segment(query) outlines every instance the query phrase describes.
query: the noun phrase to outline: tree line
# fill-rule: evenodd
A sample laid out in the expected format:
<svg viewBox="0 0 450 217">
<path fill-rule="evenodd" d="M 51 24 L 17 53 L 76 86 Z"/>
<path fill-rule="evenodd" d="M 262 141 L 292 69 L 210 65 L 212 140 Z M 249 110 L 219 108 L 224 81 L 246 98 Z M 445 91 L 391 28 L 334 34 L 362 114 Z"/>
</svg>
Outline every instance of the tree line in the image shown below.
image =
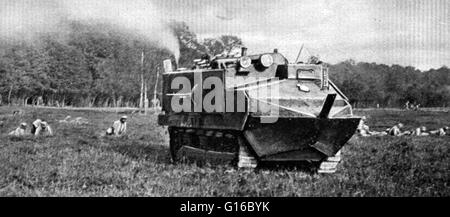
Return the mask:
<svg viewBox="0 0 450 217">
<path fill-rule="evenodd" d="M 44 105 L 57 106 L 74 106 L 87 107 L 96 106 L 107 107 L 111 106 L 116 107 L 124 106 L 139 107 L 141 79 L 142 72 L 147 85 L 149 99 L 153 98 L 153 88 L 158 81 L 158 95 L 162 84 L 161 78 L 156 82 L 157 72 L 162 73 L 163 68 L 162 63 L 164 59 L 171 59 L 180 67 L 191 67 L 192 61 L 206 53 L 212 55 L 231 52 L 236 46 L 243 46 L 242 40 L 235 36 L 227 35 L 199 40 L 194 32 L 185 23 L 172 21 L 169 25 L 180 43 L 180 57 L 177 63 L 170 52 L 154 43 L 129 33 L 118 31 L 114 27 L 103 24 L 89 25 L 78 22 L 72 22 L 65 37 L 49 34 L 38 37 L 33 42 L 9 43 L 0 39 L 0 104 L 36 104 L 40 99 Z M 448 106 L 450 102 L 450 69 L 444 66 L 438 69 L 423 71 L 407 66 L 389 65 L 359 62 L 349 60 L 330 66 L 330 77 L 349 98 L 352 104 L 358 107 L 372 107 L 378 105 L 385 107 L 400 107 L 407 101 L 425 106 Z"/>
<path fill-rule="evenodd" d="M 390 66 L 383 64 L 361 62 L 357 63 L 351 59 L 343 62 L 330 66 L 330 77 L 347 96 L 354 107 L 403 107 L 407 101 L 413 104 L 419 104 L 423 107 L 446 107 L 450 106 L 450 69 L 444 65 L 438 69 L 432 69 L 425 71 L 421 71 L 410 66 L 406 66 L 394 65 Z"/>
</svg>

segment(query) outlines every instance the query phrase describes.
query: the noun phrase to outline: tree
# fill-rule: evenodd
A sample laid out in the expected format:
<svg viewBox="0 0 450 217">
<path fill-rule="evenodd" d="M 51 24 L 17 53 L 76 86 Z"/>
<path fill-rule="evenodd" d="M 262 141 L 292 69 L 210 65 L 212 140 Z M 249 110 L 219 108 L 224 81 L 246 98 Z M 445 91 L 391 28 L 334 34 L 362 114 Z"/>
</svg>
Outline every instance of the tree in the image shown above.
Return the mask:
<svg viewBox="0 0 450 217">
<path fill-rule="evenodd" d="M 398 65 L 389 66 L 382 64 L 360 62 L 355 64 L 350 61 L 345 61 L 331 66 L 330 73 L 330 77 L 343 91 L 353 102 L 357 102 L 361 106 L 374 106 L 378 104 L 386 106 L 402 107 L 406 101 L 424 106 L 437 106 L 450 105 L 449 100 L 450 70 L 446 67 L 442 67 L 437 70 L 431 70 L 423 72 L 409 66 L 405 67 Z"/>
<path fill-rule="evenodd" d="M 32 43 L 11 43 L 0 40 L 0 94 L 4 103 L 31 103 L 42 95 L 46 104 L 55 105 L 56 102 L 76 106 L 137 106 L 139 103 L 141 79 L 143 72 L 145 85 L 149 87 L 155 87 L 158 82 L 156 94 L 160 94 L 162 86 L 161 78 L 157 81 L 157 71 L 161 71 L 163 60 L 170 59 L 175 60 L 174 56 L 166 49 L 133 34 L 118 30 L 115 26 L 103 24 L 89 24 L 78 22 L 70 22 L 68 33 L 63 39 L 56 35 L 42 34 Z M 330 78 L 358 107 L 380 105 L 391 106 L 403 106 L 406 101 L 419 103 L 423 106 L 450 106 L 450 70 L 447 66 L 422 72 L 414 68 L 397 65 L 390 66 L 383 64 L 360 62 L 349 60 L 330 66 Z M 235 36 L 227 35 L 206 39 L 202 43 L 184 22 L 171 22 L 170 26 L 180 43 L 180 58 L 177 66 L 191 67 L 194 60 L 207 53 L 211 55 L 228 54 L 235 48 L 243 46 L 242 40 Z M 146 91 L 152 99 L 155 93 L 152 88 Z M 146 53 L 142 64 L 142 51 Z"/>
<path fill-rule="evenodd" d="M 203 44 L 210 55 L 214 55 L 223 54 L 227 55 L 229 54 L 236 48 L 243 46 L 242 40 L 236 36 L 228 35 L 224 35 L 217 38 L 208 38 L 204 40 Z"/>
</svg>

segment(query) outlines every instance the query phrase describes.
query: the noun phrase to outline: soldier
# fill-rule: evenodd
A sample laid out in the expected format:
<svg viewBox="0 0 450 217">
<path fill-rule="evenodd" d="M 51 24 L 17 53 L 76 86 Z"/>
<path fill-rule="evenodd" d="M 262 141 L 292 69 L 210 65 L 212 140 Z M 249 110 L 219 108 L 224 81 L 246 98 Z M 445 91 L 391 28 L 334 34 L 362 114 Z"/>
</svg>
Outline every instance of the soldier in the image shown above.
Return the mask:
<svg viewBox="0 0 450 217">
<path fill-rule="evenodd" d="M 405 135 L 405 134 L 401 132 L 401 129 L 405 126 L 401 123 L 399 123 L 397 124 L 392 127 L 387 129 L 386 132 L 388 135 L 395 136 L 400 136 Z"/>
<path fill-rule="evenodd" d="M 368 127 L 365 123 L 366 118 L 367 117 L 363 116 L 360 121 L 358 126 L 357 131 L 361 136 L 366 137 L 372 135 L 370 134 L 369 125 Z"/>
<path fill-rule="evenodd" d="M 126 132 L 126 128 L 127 128 L 126 124 L 127 116 L 123 116 L 120 118 L 121 119 L 114 122 L 112 127 L 108 128 L 106 131 L 106 135 L 110 135 L 121 136 L 125 134 Z"/>
<path fill-rule="evenodd" d="M 79 125 L 84 125 L 89 123 L 89 121 L 85 118 L 81 117 L 77 117 L 73 120 L 69 121 L 69 123 Z"/>
<path fill-rule="evenodd" d="M 18 136 L 22 136 L 26 135 L 27 124 L 24 122 L 20 124 L 20 126 L 13 131 L 9 133 L 9 135 Z"/>
<path fill-rule="evenodd" d="M 427 132 L 427 130 L 425 126 L 421 126 L 421 127 L 415 129 L 415 130 L 412 134 L 412 135 L 419 136 L 428 136 L 431 134 Z"/>
<path fill-rule="evenodd" d="M 450 127 L 446 126 L 442 128 L 440 128 L 436 130 L 429 131 L 429 134 L 432 135 L 444 136 L 448 134 L 449 130 L 449 128 Z"/>
<path fill-rule="evenodd" d="M 364 137 L 371 136 L 381 136 L 388 135 L 386 134 L 388 133 L 384 132 L 371 131 L 368 125 L 365 124 L 366 117 L 364 115 L 361 119 L 357 129 L 357 131 L 360 135 Z"/>
<path fill-rule="evenodd" d="M 38 136 L 42 134 L 43 134 L 51 136 L 53 135 L 53 132 L 49 124 L 46 122 L 40 119 L 36 119 L 32 124 L 31 129 L 31 134 L 36 135 L 34 136 Z"/>
</svg>

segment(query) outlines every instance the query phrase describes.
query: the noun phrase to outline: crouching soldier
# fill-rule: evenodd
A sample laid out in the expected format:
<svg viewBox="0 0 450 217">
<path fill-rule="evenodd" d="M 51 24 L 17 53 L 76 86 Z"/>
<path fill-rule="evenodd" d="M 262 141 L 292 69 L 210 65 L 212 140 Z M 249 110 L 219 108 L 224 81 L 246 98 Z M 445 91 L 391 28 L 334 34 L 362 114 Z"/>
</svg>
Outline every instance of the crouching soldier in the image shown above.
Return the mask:
<svg viewBox="0 0 450 217">
<path fill-rule="evenodd" d="M 34 136 L 45 135 L 52 136 L 53 134 L 53 132 L 49 124 L 46 122 L 40 119 L 36 119 L 32 124 L 31 129 L 31 134 L 36 135 Z"/>
<path fill-rule="evenodd" d="M 22 136 L 26 135 L 27 124 L 25 123 L 21 123 L 20 126 L 13 131 L 9 133 L 9 135 L 16 136 Z"/>
<path fill-rule="evenodd" d="M 120 136 L 125 135 L 127 126 L 126 125 L 127 116 L 123 116 L 120 118 L 121 119 L 114 122 L 112 127 L 108 128 L 106 131 L 106 135 L 111 135 Z"/>
<path fill-rule="evenodd" d="M 388 133 L 384 132 L 371 131 L 368 125 L 365 124 L 366 117 L 364 115 L 361 119 L 357 129 L 357 131 L 359 134 L 359 135 L 364 137 L 371 136 L 383 136 L 388 135 L 386 134 Z"/>
<path fill-rule="evenodd" d="M 365 136 L 370 136 L 370 134 L 369 125 L 368 127 L 365 123 L 366 118 L 364 115 L 361 119 L 357 128 L 357 132 L 358 132 L 360 136 L 367 137 Z"/>
</svg>

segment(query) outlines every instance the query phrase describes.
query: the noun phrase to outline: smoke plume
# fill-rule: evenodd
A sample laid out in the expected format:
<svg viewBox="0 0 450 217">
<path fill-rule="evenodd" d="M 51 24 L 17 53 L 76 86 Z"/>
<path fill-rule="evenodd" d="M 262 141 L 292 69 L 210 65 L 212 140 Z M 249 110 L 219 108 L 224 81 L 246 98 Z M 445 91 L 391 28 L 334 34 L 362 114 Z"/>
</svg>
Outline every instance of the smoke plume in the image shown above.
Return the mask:
<svg viewBox="0 0 450 217">
<path fill-rule="evenodd" d="M 178 61 L 179 55 L 179 46 L 178 41 L 164 19 L 163 12 L 157 8 L 149 0 L 134 0 L 132 1 L 122 0 L 17 0 L 0 0 L 0 39 L 3 41 L 14 41 L 21 40 L 30 41 L 35 40 L 37 35 L 48 34 L 63 35 L 69 29 L 65 21 L 76 21 L 88 24 L 105 23 L 117 26 L 122 30 L 132 33 L 172 52 Z"/>
</svg>

